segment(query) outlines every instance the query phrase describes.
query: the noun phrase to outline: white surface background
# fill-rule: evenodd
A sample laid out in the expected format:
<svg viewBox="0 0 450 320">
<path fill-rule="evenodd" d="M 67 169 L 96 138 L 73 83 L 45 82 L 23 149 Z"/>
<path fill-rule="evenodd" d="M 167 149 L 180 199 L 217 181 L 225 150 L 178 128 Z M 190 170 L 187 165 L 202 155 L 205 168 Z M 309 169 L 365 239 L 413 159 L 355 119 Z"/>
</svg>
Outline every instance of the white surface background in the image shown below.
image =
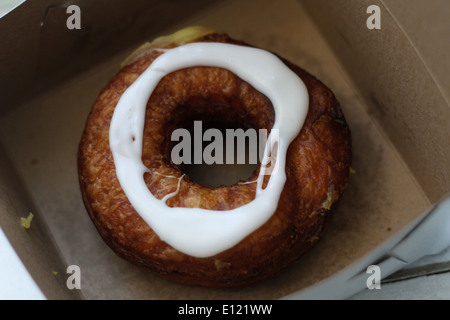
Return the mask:
<svg viewBox="0 0 450 320">
<path fill-rule="evenodd" d="M 26 0 L 1 0 L 0 5 L 0 17 L 4 16 L 7 13 L 20 4 Z"/>
<path fill-rule="evenodd" d="M 33 280 L 20 259 L 6 237 L 1 228 L 0 229 L 0 288 L 0 300 L 38 300 L 45 299 L 45 297 Z"/>
</svg>

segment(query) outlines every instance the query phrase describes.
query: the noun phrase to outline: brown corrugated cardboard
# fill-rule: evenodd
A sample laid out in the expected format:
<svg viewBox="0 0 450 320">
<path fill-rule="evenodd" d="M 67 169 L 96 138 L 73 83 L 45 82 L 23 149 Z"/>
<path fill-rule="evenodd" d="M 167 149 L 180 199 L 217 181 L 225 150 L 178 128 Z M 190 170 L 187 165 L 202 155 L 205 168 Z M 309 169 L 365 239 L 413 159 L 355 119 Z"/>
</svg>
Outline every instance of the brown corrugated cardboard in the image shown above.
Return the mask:
<svg viewBox="0 0 450 320">
<path fill-rule="evenodd" d="M 60 54 L 73 50 L 74 43 L 66 38 L 59 46 L 51 41 L 54 30 L 30 25 L 39 22 L 48 7 L 28 4 L 34 18 L 23 24 L 20 8 L 8 20 L 26 33 L 32 31 L 35 39 L 27 43 L 27 57 L 35 60 L 26 63 L 13 59 L 8 62 L 17 66 L 18 73 L 5 88 L 12 91 L 8 99 L 12 104 L 2 106 L 3 115 L 0 119 L 0 140 L 30 195 L 17 196 L 19 204 L 29 196 L 34 200 L 36 217 L 46 221 L 52 241 L 48 240 L 50 251 L 59 251 L 65 264 L 80 266 L 82 277 L 82 295 L 88 299 L 275 299 L 306 288 L 338 272 L 375 248 L 404 227 L 450 190 L 449 155 L 449 107 L 442 93 L 445 89 L 445 73 L 434 73 L 436 63 L 423 61 L 427 56 L 437 57 L 438 53 L 422 53 L 419 39 L 404 37 L 410 16 L 399 14 L 398 22 L 391 15 L 403 7 L 390 1 L 313 1 L 233 0 L 220 1 L 195 13 L 188 11 L 182 20 L 177 16 L 153 25 L 143 23 L 141 32 L 134 38 L 144 41 L 155 35 L 166 34 L 188 25 L 204 25 L 282 55 L 314 74 L 332 89 L 340 101 L 354 137 L 354 154 L 353 167 L 356 173 L 351 175 L 348 187 L 328 231 L 318 245 L 297 263 L 274 278 L 257 285 L 237 289 L 217 290 L 183 286 L 162 280 L 118 258 L 103 242 L 91 222 L 82 203 L 77 180 L 76 153 L 84 122 L 96 96 L 118 69 L 120 63 L 132 49 L 126 38 L 134 26 L 125 25 L 119 30 L 107 34 L 118 42 L 103 55 L 85 53 L 74 65 L 55 54 L 56 65 L 35 61 L 40 55 L 52 56 L 51 46 L 55 46 Z M 39 94 L 21 103 L 16 103 L 20 74 L 30 81 L 24 88 L 33 83 L 31 73 L 37 70 L 43 80 Z M 366 7 L 377 3 L 382 10 L 382 30 L 368 30 Z M 47 259 L 30 254 L 24 262 L 31 269 L 38 265 L 48 269 Z M 107 25 L 122 19 L 121 11 L 128 12 L 128 8 L 117 8 L 111 11 Z M 79 1 L 84 16 L 98 11 L 99 1 L 94 5 Z M 159 14 L 154 8 L 141 14 L 135 10 L 139 22 Z M 4 209 L 5 198 L 0 198 L 1 209 L 16 218 L 23 214 L 17 209 Z M 170 1 L 177 11 L 184 12 L 182 1 Z M 46 283 L 52 272 L 34 275 Z M 100 43 L 107 43 L 96 37 L 90 45 L 99 50 Z M 83 71 L 71 74 L 78 63 L 84 64 Z M 19 40 L 9 52 L 23 49 Z M 42 72 L 62 67 L 44 77 Z M 53 22 L 63 21 L 56 11 Z M 44 293 L 53 298 L 47 286 L 43 286 Z M 0 221 L 2 228 L 16 228 Z M 2 175 L 8 189 L 10 178 Z M 9 40 L 17 30 L 9 30 Z M 2 54 L 0 58 L 3 64 L 7 54 Z M 55 86 L 55 79 L 65 81 Z M 61 34 L 73 35 L 64 29 Z M 39 49 L 39 43 L 45 43 L 45 47 Z M 8 83 L 3 75 L 1 82 Z M 46 34 L 38 35 L 42 29 Z"/>
</svg>

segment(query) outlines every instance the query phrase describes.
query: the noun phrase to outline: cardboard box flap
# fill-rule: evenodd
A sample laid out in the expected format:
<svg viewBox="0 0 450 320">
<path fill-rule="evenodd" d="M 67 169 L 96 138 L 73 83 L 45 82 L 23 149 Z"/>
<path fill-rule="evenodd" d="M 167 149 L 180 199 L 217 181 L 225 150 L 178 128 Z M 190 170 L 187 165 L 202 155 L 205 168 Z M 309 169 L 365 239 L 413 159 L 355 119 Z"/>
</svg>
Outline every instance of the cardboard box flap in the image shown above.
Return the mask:
<svg viewBox="0 0 450 320">
<path fill-rule="evenodd" d="M 66 283 L 66 265 L 62 258 L 62 254 L 56 246 L 51 236 L 45 221 L 33 202 L 11 162 L 9 160 L 2 146 L 0 144 L 0 226 L 7 238 L 25 267 L 46 298 L 51 299 L 81 299 L 81 292 L 77 290 L 67 290 Z M 9 288 L 2 288 L 5 290 Z"/>
<path fill-rule="evenodd" d="M 131 3 L 119 0 L 112 0 L 100 3 L 87 0 L 65 1 L 42 0 L 44 1 L 26 1 L 0 20 L 0 61 L 2 61 L 2 76 L 0 80 L 0 114 L 49 87 L 55 85 L 127 48 L 157 35 L 158 31 L 214 3 L 216 1 L 196 0 L 187 2 L 177 1 L 150 0 L 136 0 Z M 81 29 L 68 29 L 67 24 L 73 12 L 66 9 L 71 5 L 77 5 L 80 9 Z"/>
<path fill-rule="evenodd" d="M 450 82 L 449 73 L 439 69 L 448 64 L 448 41 L 442 41 L 442 36 L 448 39 L 450 34 L 449 26 L 445 14 L 443 20 L 436 20 L 441 15 L 435 16 L 434 12 L 450 7 L 441 1 L 408 3 L 372 1 L 364 1 L 352 2 L 350 6 L 347 1 L 305 0 L 303 4 L 310 14 L 342 64 L 346 69 L 365 102 L 366 111 L 376 119 L 407 165 L 431 202 L 435 202 L 443 198 L 450 190 L 450 125 L 450 107 L 446 98 L 450 95 L 447 87 Z M 370 30 L 365 26 L 369 15 L 366 9 L 371 5 L 377 5 L 381 10 L 381 29 Z M 424 31 L 417 33 L 411 19 L 419 17 L 413 21 L 432 21 L 434 33 L 429 34 Z M 392 15 L 397 13 L 399 20 Z M 402 12 L 404 8 L 409 14 Z"/>
<path fill-rule="evenodd" d="M 402 29 L 430 72 L 437 85 L 441 90 L 448 104 L 450 100 L 450 83 L 449 79 L 450 61 L 448 54 L 450 51 L 450 23 L 447 21 L 450 14 L 450 7 L 447 0 L 419 1 L 404 1 L 388 0 L 384 2 L 386 10 L 388 10 L 400 28 Z"/>
</svg>

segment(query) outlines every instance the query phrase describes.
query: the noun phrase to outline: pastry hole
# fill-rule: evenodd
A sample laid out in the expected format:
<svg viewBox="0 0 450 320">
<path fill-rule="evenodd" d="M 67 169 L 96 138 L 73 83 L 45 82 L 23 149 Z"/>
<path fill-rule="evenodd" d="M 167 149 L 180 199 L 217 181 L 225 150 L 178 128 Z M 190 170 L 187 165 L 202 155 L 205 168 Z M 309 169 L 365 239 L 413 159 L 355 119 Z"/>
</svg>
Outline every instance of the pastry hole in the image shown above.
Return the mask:
<svg viewBox="0 0 450 320">
<path fill-rule="evenodd" d="M 191 163 L 184 163 L 180 165 L 180 169 L 194 181 L 199 184 L 215 187 L 226 185 L 233 185 L 239 182 L 248 180 L 260 166 L 259 157 L 254 156 L 255 148 L 257 154 L 258 150 L 254 145 L 258 145 L 258 140 L 253 139 L 258 136 L 253 134 L 251 138 L 241 135 L 239 139 L 235 136 L 244 133 L 249 133 L 255 129 L 242 125 L 230 124 L 202 121 L 202 134 L 214 132 L 222 137 L 221 141 L 211 137 L 211 141 L 203 141 L 201 149 L 197 148 L 193 145 L 191 149 Z M 198 154 L 201 150 L 202 155 L 201 160 Z M 244 140 L 244 146 L 238 145 L 243 142 Z M 202 163 L 197 163 L 199 159 Z"/>
<path fill-rule="evenodd" d="M 213 115 L 198 114 L 190 115 L 175 123 L 167 136 L 172 137 L 175 130 L 180 130 L 176 141 L 170 141 L 165 153 L 167 158 L 192 180 L 196 183 L 213 187 L 217 187 L 225 185 L 234 185 L 240 182 L 249 180 L 259 168 L 260 164 L 259 154 L 260 150 L 259 142 L 260 140 L 259 131 L 240 119 L 230 120 L 229 114 L 225 117 L 217 113 Z M 183 138 L 190 136 L 190 148 L 183 147 L 181 144 L 189 145 Z M 174 153 L 176 157 L 174 162 Z"/>
</svg>

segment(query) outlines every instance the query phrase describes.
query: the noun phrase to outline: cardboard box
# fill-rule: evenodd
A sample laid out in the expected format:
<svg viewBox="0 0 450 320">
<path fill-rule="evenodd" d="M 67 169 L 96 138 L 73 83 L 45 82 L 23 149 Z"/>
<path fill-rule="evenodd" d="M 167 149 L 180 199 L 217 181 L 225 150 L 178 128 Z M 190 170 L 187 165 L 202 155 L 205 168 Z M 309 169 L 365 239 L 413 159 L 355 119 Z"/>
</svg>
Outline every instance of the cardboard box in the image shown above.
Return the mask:
<svg viewBox="0 0 450 320">
<path fill-rule="evenodd" d="M 424 213 L 447 197 L 450 187 L 450 123 L 449 51 L 447 14 L 450 5 L 444 1 L 417 1 L 271 0 L 189 1 L 189 5 L 182 1 L 79 1 L 69 1 L 81 8 L 81 29 L 70 29 L 66 26 L 68 1 L 28 1 L 0 20 L 0 59 L 3 68 L 0 80 L 0 191 L 0 228 L 32 279 L 38 297 L 57 299 L 264 299 L 316 297 L 346 298 L 366 287 L 366 267 L 377 262 L 424 217 Z M 98 93 L 118 70 L 120 62 L 142 42 L 189 25 L 205 25 L 255 45 L 276 52 L 308 70 L 331 88 L 340 101 L 354 139 L 354 173 L 329 229 L 319 244 L 294 265 L 277 276 L 257 285 L 237 289 L 217 290 L 184 286 L 162 280 L 119 258 L 109 249 L 97 233 L 84 208 L 79 190 L 76 165 L 77 148 L 87 115 Z M 68 265 L 80 266 L 81 274 L 81 290 L 68 290 Z M 381 29 L 369 29 L 366 23 L 374 13 L 366 11 L 373 4 L 380 9 Z M 19 221 L 31 211 L 34 215 L 30 229 L 24 229 Z M 358 274 L 360 281 L 348 286 L 344 283 Z M 390 274 L 403 265 L 386 268 Z"/>
</svg>

